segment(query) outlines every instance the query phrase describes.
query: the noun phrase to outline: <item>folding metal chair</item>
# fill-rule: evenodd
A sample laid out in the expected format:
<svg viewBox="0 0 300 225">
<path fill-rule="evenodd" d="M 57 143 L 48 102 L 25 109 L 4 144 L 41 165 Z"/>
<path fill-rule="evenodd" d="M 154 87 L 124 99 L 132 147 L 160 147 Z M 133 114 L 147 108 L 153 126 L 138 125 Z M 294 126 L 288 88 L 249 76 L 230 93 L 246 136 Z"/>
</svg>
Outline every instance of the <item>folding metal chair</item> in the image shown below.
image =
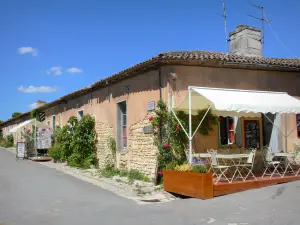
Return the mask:
<svg viewBox="0 0 300 225">
<path fill-rule="evenodd" d="M 265 168 L 265 170 L 262 176 L 263 178 L 266 175 L 270 175 L 270 179 L 273 177 L 271 176 L 278 174 L 276 175 L 282 176 L 282 175 L 278 170 L 279 167 L 281 163 L 280 161 L 273 161 L 273 157 L 269 147 L 263 147 L 262 150 L 262 156 Z"/>
<path fill-rule="evenodd" d="M 231 166 L 221 165 L 219 163 L 217 156 L 217 151 L 215 151 L 211 150 L 210 155 L 211 153 L 211 167 L 214 174 L 215 175 L 217 176 L 217 179 L 215 183 L 216 185 L 222 178 L 230 183 L 233 181 L 231 179 L 230 181 L 226 175 L 226 173 Z"/>
<path fill-rule="evenodd" d="M 256 180 L 258 180 L 257 179 L 253 173 L 253 169 L 255 160 L 256 149 L 253 149 L 249 154 L 249 155 L 246 162 L 242 164 L 238 164 L 235 166 L 236 168 L 232 179 L 234 179 L 235 177 L 235 175 L 237 172 L 240 176 L 235 178 L 237 178 L 242 178 L 244 182 L 250 175 Z"/>
</svg>

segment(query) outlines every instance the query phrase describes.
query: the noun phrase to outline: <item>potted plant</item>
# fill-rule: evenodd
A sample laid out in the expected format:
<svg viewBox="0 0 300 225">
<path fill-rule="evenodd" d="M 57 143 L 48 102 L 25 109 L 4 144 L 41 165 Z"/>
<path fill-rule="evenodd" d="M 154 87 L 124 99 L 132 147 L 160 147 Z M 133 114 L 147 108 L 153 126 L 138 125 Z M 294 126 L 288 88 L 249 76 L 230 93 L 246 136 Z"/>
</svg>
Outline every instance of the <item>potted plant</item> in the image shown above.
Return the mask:
<svg viewBox="0 0 300 225">
<path fill-rule="evenodd" d="M 170 192 L 186 196 L 198 198 L 203 199 L 208 199 L 213 198 L 213 181 L 212 174 L 206 171 L 205 166 L 199 165 L 193 166 L 189 164 L 181 164 L 183 165 L 178 165 L 173 169 L 165 169 L 163 172 L 163 176 L 164 190 Z"/>
</svg>

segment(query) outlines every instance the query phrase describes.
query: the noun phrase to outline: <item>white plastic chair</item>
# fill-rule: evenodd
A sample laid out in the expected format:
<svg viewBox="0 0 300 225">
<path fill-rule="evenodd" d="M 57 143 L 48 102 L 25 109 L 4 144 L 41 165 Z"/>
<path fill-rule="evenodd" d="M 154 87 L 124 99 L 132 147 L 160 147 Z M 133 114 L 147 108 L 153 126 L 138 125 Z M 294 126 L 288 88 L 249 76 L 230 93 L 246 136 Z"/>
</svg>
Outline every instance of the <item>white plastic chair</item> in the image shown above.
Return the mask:
<svg viewBox="0 0 300 225">
<path fill-rule="evenodd" d="M 230 183 L 233 181 L 231 180 L 229 180 L 226 175 L 226 173 L 230 167 L 231 166 L 221 165 L 220 166 L 217 156 L 217 151 L 210 150 L 211 158 L 211 167 L 213 172 L 217 177 L 215 184 L 217 184 L 222 178 Z"/>
<path fill-rule="evenodd" d="M 280 161 L 273 161 L 274 155 L 273 157 L 271 150 L 270 152 L 270 147 L 263 147 L 262 150 L 262 156 L 265 168 L 265 170 L 262 176 L 263 178 L 266 175 L 270 175 L 270 180 L 274 175 L 278 174 L 276 175 L 282 176 L 278 170 L 279 167 L 281 163 Z"/>
<path fill-rule="evenodd" d="M 251 175 L 256 181 L 257 179 L 253 173 L 252 170 L 253 172 L 254 163 L 255 159 L 256 149 L 253 149 L 249 154 L 249 155 L 246 162 L 242 164 L 238 164 L 236 165 L 236 169 L 234 173 L 233 178 L 234 179 L 236 173 L 239 173 L 240 176 L 236 178 L 242 178 L 244 182 L 245 180 L 246 182 L 247 178 Z M 245 175 L 245 176 L 242 175 L 246 174 Z"/>
</svg>

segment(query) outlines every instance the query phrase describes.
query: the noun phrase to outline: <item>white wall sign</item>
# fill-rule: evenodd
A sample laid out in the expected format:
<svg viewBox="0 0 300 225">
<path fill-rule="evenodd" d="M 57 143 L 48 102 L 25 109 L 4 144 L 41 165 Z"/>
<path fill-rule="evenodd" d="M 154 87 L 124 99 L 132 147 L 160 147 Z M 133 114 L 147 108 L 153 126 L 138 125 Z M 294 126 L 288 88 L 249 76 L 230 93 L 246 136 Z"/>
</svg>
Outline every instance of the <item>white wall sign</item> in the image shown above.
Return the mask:
<svg viewBox="0 0 300 225">
<path fill-rule="evenodd" d="M 25 156 L 25 142 L 18 142 L 17 145 L 17 157 L 20 158 L 24 158 Z"/>
<path fill-rule="evenodd" d="M 147 110 L 150 111 L 156 110 L 155 109 L 155 101 L 152 101 L 148 102 L 147 106 Z"/>
</svg>

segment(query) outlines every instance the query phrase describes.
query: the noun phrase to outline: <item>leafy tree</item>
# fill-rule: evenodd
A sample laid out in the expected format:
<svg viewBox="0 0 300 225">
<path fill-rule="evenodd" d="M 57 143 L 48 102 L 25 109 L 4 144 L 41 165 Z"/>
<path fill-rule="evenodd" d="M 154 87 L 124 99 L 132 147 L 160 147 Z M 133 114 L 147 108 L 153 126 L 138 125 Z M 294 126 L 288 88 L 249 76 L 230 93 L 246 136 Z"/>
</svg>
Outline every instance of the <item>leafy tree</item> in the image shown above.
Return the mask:
<svg viewBox="0 0 300 225">
<path fill-rule="evenodd" d="M 23 113 L 18 112 L 14 112 L 12 115 L 12 118 L 14 118 L 19 116 Z"/>
</svg>

